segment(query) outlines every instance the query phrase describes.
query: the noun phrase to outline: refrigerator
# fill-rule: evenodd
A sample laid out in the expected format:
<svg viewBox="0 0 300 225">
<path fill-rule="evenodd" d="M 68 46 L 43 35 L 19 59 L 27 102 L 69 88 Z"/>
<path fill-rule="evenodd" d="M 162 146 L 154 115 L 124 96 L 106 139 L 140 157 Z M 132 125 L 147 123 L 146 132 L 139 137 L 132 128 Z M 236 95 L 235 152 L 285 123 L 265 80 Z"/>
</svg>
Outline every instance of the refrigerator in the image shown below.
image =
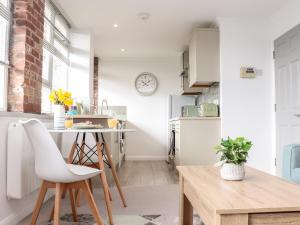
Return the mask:
<svg viewBox="0 0 300 225">
<path fill-rule="evenodd" d="M 175 118 L 177 117 L 181 117 L 181 110 L 182 106 L 191 105 L 196 105 L 196 97 L 194 96 L 173 95 L 169 95 L 168 99 L 169 111 L 169 119 Z"/>
</svg>

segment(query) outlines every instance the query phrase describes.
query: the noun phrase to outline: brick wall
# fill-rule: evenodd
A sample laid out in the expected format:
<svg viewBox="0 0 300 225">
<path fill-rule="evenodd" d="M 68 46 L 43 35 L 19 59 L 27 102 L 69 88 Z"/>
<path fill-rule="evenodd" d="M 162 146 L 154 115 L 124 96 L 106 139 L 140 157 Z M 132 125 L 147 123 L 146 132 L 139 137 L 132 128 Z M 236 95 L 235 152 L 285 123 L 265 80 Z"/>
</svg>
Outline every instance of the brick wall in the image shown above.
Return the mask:
<svg viewBox="0 0 300 225">
<path fill-rule="evenodd" d="M 9 72 L 8 97 L 8 111 L 32 113 L 41 113 L 41 88 L 42 80 L 43 38 L 43 26 L 44 8 L 45 4 L 44 0 L 14 0 L 12 4 L 12 10 L 13 16 L 11 33 L 10 54 L 10 60 L 12 67 Z"/>
<path fill-rule="evenodd" d="M 98 108 L 98 91 L 99 79 L 98 75 L 99 63 L 99 59 L 98 57 L 94 57 L 94 68 L 93 85 L 93 100 L 94 110 Z"/>
</svg>

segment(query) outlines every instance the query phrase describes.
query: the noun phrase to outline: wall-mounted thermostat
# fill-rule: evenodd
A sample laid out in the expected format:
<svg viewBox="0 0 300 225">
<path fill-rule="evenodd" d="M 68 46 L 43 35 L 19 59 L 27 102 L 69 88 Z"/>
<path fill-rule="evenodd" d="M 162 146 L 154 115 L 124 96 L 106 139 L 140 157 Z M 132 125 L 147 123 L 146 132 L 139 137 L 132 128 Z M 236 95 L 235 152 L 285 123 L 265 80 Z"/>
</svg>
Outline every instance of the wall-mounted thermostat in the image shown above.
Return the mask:
<svg viewBox="0 0 300 225">
<path fill-rule="evenodd" d="M 256 72 L 254 67 L 241 67 L 240 70 L 240 77 L 243 78 L 255 78 L 256 76 Z"/>
</svg>

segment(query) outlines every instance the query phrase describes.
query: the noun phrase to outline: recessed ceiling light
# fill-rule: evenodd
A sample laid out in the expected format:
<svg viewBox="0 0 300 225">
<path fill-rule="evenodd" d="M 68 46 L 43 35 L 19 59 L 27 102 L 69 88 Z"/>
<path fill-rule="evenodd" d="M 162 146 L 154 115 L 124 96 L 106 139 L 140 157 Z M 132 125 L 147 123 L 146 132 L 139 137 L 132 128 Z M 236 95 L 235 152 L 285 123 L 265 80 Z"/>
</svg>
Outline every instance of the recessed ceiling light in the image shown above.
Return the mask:
<svg viewBox="0 0 300 225">
<path fill-rule="evenodd" d="M 120 50 L 123 52 L 125 52 L 125 49 L 123 48 Z"/>
<path fill-rule="evenodd" d="M 138 18 L 142 20 L 148 20 L 150 18 L 150 14 L 146 12 L 142 12 L 138 14 Z"/>
<path fill-rule="evenodd" d="M 118 28 L 120 26 L 118 24 L 114 24 L 113 26 L 114 28 Z"/>
</svg>

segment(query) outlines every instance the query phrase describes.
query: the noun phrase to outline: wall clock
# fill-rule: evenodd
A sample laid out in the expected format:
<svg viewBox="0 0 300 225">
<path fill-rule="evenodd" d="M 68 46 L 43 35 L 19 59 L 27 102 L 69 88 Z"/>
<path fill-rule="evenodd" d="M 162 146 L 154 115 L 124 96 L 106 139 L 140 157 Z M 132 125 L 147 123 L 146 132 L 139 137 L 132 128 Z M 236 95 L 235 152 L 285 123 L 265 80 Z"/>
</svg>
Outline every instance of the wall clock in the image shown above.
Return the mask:
<svg viewBox="0 0 300 225">
<path fill-rule="evenodd" d="M 158 85 L 158 81 L 156 77 L 151 73 L 147 72 L 143 72 L 136 78 L 135 83 L 135 87 L 138 92 L 142 95 L 148 96 L 154 94 L 157 89 Z"/>
</svg>

